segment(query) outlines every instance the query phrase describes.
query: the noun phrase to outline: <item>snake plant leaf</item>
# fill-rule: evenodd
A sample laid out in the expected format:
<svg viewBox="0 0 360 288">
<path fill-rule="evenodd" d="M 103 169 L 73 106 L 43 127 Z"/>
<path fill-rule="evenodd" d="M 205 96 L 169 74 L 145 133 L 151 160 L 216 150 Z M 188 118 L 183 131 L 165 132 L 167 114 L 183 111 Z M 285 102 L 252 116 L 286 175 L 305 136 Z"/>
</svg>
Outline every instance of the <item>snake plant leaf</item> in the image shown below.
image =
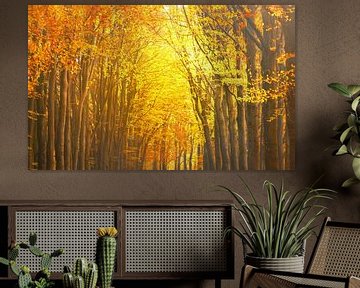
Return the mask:
<svg viewBox="0 0 360 288">
<path fill-rule="evenodd" d="M 348 90 L 348 86 L 340 83 L 332 83 L 328 84 L 328 87 L 332 89 L 343 96 L 350 98 L 351 96 Z"/>
<path fill-rule="evenodd" d="M 360 180 L 355 177 L 352 177 L 343 182 L 342 186 L 343 188 L 347 188 L 355 184 L 356 184 L 360 183 Z"/>
<path fill-rule="evenodd" d="M 359 104 L 360 98 L 360 96 L 359 96 L 355 98 L 351 105 L 352 110 L 355 111 L 356 111 L 357 108 Z"/>
<path fill-rule="evenodd" d="M 356 178 L 360 180 L 360 158 L 355 157 L 353 160 L 352 165 L 353 170 L 356 177 Z"/>
<path fill-rule="evenodd" d="M 335 155 L 340 156 L 338 155 L 343 155 L 348 153 L 348 150 L 346 145 L 342 145 L 338 150 Z"/>
</svg>

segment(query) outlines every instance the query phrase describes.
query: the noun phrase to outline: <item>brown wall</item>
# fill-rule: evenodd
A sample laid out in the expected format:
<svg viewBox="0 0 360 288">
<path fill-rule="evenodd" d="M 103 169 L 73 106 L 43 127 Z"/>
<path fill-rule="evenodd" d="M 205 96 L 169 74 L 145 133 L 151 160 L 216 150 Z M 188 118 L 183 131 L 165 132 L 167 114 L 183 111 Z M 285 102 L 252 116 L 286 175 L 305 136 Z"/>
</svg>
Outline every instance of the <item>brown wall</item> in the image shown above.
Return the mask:
<svg viewBox="0 0 360 288">
<path fill-rule="evenodd" d="M 338 190 L 338 199 L 331 204 L 328 214 L 338 220 L 360 222 L 360 185 L 346 191 L 339 188 L 341 181 L 351 174 L 351 165 L 348 158 L 333 158 L 325 148 L 331 145 L 332 126 L 341 120 L 345 106 L 344 99 L 329 90 L 326 85 L 331 82 L 360 83 L 360 22 L 357 20 L 360 14 L 360 0 L 298 0 L 286 1 L 274 0 L 270 3 L 289 4 L 296 4 L 297 76 L 296 98 L 297 104 L 297 137 L 296 170 L 289 172 L 247 172 L 239 173 L 256 191 L 257 196 L 264 201 L 265 195 L 261 189 L 262 183 L 265 179 L 273 180 L 278 185 L 283 178 L 288 189 L 294 190 L 309 184 L 325 172 L 321 185 Z M 229 199 L 227 195 L 214 190 L 213 185 L 222 184 L 235 188 L 239 186 L 238 173 L 172 172 L 55 172 L 44 171 L 32 172 L 27 170 L 27 65 L 27 2 L 23 0 L 0 0 L 0 100 L 0 200 L 20 200 L 33 199 L 50 200 L 54 199 L 77 200 L 103 199 L 108 200 L 190 200 Z M 208 281 L 203 284 L 184 282 L 171 285 L 167 282 L 166 287 L 213 287 L 213 282 Z M 125 4 L 121 1 L 66 1 L 58 1 L 58 3 L 85 4 L 114 3 Z M 171 3 L 171 1 L 134 0 L 126 3 Z M 241 4 L 268 4 L 269 1 L 254 0 L 250 1 L 242 0 Z M 235 281 L 225 281 L 225 287 L 238 287 L 239 274 Z M 236 270 L 241 270 L 241 254 L 237 252 Z M 196 1 L 196 3 L 235 3 L 232 1 Z M 56 1 L 39 1 L 29 1 L 35 4 L 56 3 Z M 195 3 L 189 0 L 181 1 L 177 3 Z"/>
</svg>

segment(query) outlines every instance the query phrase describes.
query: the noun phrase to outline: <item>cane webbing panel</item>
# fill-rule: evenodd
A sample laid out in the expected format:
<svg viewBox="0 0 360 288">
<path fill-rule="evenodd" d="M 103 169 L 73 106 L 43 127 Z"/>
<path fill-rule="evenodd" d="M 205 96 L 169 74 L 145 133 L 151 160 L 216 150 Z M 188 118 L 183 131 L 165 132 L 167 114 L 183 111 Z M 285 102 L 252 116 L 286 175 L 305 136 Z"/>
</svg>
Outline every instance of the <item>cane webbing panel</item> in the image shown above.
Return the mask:
<svg viewBox="0 0 360 288">
<path fill-rule="evenodd" d="M 28 243 L 29 232 L 37 232 L 37 246 L 47 253 L 50 253 L 57 249 L 62 248 L 66 251 L 64 254 L 54 259 L 50 268 L 51 272 L 62 272 L 64 265 L 72 266 L 75 258 L 84 257 L 91 261 L 95 261 L 96 238 L 96 228 L 107 226 L 115 226 L 115 211 L 16 211 L 16 242 L 24 241 Z M 34 256 L 28 251 L 21 250 L 18 259 L 18 263 L 28 265 L 31 271 L 40 271 L 40 258 Z"/>
<path fill-rule="evenodd" d="M 309 273 L 315 274 L 337 276 L 353 276 L 360 277 L 360 229 L 358 228 L 326 226 L 323 232 L 321 240 L 318 246 L 314 260 L 310 269 Z"/>
<path fill-rule="evenodd" d="M 223 232 L 226 226 L 226 217 L 224 211 L 198 210 L 194 211 L 188 210 L 134 210 L 136 211 L 125 211 L 125 248 L 126 252 L 125 267 L 125 272 L 143 272 L 147 273 L 156 272 L 220 272 L 227 270 L 225 243 L 224 245 Z"/>
<path fill-rule="evenodd" d="M 291 276 L 282 276 L 276 275 L 280 278 L 288 281 L 297 285 L 294 287 L 309 287 L 307 286 L 314 287 L 320 287 L 325 288 L 323 287 L 330 288 L 345 288 L 345 278 L 343 282 L 335 281 L 320 279 L 310 278 L 306 278 Z"/>
</svg>

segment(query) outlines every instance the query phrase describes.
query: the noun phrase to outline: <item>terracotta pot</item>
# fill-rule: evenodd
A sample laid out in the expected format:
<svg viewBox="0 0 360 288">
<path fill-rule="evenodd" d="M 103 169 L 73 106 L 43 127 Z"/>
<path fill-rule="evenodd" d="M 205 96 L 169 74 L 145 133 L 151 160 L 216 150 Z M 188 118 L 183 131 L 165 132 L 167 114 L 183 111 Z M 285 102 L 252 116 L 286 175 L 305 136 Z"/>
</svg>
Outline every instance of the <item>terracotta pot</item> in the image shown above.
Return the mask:
<svg viewBox="0 0 360 288">
<path fill-rule="evenodd" d="M 245 259 L 245 263 L 252 266 L 260 268 L 272 270 L 277 271 L 282 271 L 302 273 L 304 272 L 304 256 L 298 256 L 286 258 L 269 258 L 257 257 L 249 255 L 246 255 Z"/>
</svg>

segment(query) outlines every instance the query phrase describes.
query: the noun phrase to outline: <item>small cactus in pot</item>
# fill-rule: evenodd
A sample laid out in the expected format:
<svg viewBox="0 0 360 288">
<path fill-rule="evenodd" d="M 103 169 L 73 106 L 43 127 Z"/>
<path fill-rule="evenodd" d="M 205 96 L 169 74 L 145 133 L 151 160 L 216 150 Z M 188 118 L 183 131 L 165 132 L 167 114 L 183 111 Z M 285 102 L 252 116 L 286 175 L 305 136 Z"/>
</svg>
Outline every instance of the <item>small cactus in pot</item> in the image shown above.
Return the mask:
<svg viewBox="0 0 360 288">
<path fill-rule="evenodd" d="M 116 248 L 117 244 L 116 237 L 118 233 L 117 229 L 114 227 L 105 227 L 107 228 L 102 227 L 97 229 L 97 235 L 98 235 L 96 251 L 96 259 L 99 270 L 99 288 L 111 288 L 112 277 L 114 270 L 116 254 Z"/>
</svg>

